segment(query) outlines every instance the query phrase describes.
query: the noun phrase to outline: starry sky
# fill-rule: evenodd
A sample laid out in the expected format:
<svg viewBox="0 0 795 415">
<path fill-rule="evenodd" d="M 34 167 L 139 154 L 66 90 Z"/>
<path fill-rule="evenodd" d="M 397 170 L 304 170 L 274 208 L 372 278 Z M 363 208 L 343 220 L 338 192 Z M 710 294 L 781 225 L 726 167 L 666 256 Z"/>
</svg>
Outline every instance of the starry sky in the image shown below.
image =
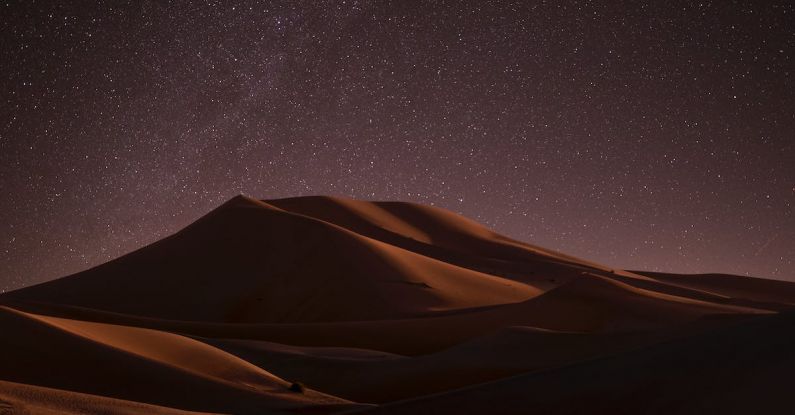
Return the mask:
<svg viewBox="0 0 795 415">
<path fill-rule="evenodd" d="M 515 238 L 621 268 L 690 272 L 723 272 L 795 281 L 795 86 L 793 82 L 795 7 L 790 1 L 654 1 L 319 1 L 29 1 L 0 2 L 0 289 L 8 290 L 81 271 L 169 235 L 238 193 L 265 198 L 320 194 L 426 203 L 451 209 Z"/>
</svg>

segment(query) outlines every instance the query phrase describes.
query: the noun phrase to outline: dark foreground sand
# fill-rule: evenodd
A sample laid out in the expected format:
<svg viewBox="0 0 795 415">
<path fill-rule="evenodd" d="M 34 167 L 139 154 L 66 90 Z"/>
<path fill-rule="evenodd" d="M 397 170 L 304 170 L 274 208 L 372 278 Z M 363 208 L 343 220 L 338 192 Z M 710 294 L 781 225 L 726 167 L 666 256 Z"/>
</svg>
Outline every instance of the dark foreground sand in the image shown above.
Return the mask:
<svg viewBox="0 0 795 415">
<path fill-rule="evenodd" d="M 365 202 L 325 196 L 261 201 L 238 196 L 173 236 L 85 272 L 0 296 L 0 414 L 7 413 L 233 413 L 237 414 L 296 413 L 492 414 L 781 413 L 791 411 L 789 391 L 795 360 L 795 284 L 727 275 L 678 275 L 618 270 L 510 239 L 445 210 L 400 202 Z M 290 390 L 294 381 L 305 385 L 301 391 Z"/>
</svg>

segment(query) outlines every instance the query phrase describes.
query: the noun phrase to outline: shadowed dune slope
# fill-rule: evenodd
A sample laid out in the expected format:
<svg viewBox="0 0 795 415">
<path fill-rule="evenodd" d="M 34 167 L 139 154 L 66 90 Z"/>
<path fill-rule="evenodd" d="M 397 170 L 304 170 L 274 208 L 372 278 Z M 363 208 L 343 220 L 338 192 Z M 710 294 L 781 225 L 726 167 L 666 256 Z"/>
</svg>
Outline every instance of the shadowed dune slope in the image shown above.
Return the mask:
<svg viewBox="0 0 795 415">
<path fill-rule="evenodd" d="M 620 270 L 515 241 L 443 209 L 399 202 L 368 202 L 323 196 L 259 201 L 239 195 L 172 236 L 90 270 L 0 296 L 0 413 L 232 413 L 336 414 L 351 411 L 404 414 L 639 413 L 781 413 L 788 401 L 795 343 L 795 283 L 722 275 L 681 275 Z"/>
<path fill-rule="evenodd" d="M 0 325 L 6 333 L 14 333 L 0 342 L 0 379 L 11 381 L 196 411 L 251 413 L 268 410 L 287 412 L 305 407 L 339 405 L 348 406 L 349 402 L 312 391 L 302 394 L 289 393 L 289 383 L 239 358 L 201 342 L 180 335 L 154 330 L 33 315 L 0 306 Z"/>
<path fill-rule="evenodd" d="M 729 297 L 776 303 L 788 306 L 795 306 L 795 286 L 792 282 L 772 280 L 742 276 L 722 274 L 698 274 L 690 275 L 639 271 L 635 273 L 651 277 L 658 281 L 674 286 L 679 286 L 712 292 Z"/>
<path fill-rule="evenodd" d="M 355 200 L 341 197 L 313 196 L 295 198 L 268 200 L 264 202 L 285 210 L 315 218 L 340 226 L 362 235 L 451 264 L 525 283 L 544 290 L 554 287 L 584 271 L 608 272 L 619 271 L 607 266 L 515 240 L 495 232 L 467 218 L 441 208 L 403 202 L 372 202 Z M 644 279 L 646 277 L 621 271 L 634 278 Z"/>
<path fill-rule="evenodd" d="M 335 224 L 360 234 L 409 249 L 446 259 L 461 259 L 456 253 L 488 259 L 515 262 L 557 261 L 604 269 L 610 269 L 605 266 L 514 240 L 486 228 L 476 222 L 447 210 L 436 207 L 403 202 L 369 202 L 339 197 L 315 196 L 269 200 L 264 202 L 288 211 L 302 214 Z"/>
<path fill-rule="evenodd" d="M 626 333 L 592 334 L 552 331 L 522 326 L 513 326 L 435 353 L 413 357 L 408 357 L 359 349 L 298 347 L 262 341 L 227 339 L 202 339 L 209 343 L 236 355 L 280 376 L 292 379 L 300 379 L 307 384 L 336 396 L 355 401 L 381 403 L 439 392 L 543 368 L 552 367 L 619 352 L 657 341 L 666 336 L 658 333 Z"/>
<path fill-rule="evenodd" d="M 541 290 L 525 284 L 459 267 L 368 238 L 329 223 L 285 211 L 252 199 L 237 197 L 176 234 L 111 262 L 75 275 L 13 292 L 11 297 L 64 304 L 145 316 L 183 320 L 226 322 L 301 322 L 370 320 L 412 317 L 440 311 L 516 302 L 538 295 Z"/>
<path fill-rule="evenodd" d="M 791 378 L 795 365 L 795 316 L 790 312 L 785 314 L 762 316 L 738 325 L 707 331 L 701 334 L 662 343 L 635 351 L 555 369 L 518 376 L 448 392 L 389 404 L 361 413 L 374 414 L 430 414 L 454 412 L 458 414 L 525 414 L 531 407 L 534 414 L 675 414 L 719 413 L 723 414 L 786 413 L 791 409 Z"/>
<path fill-rule="evenodd" d="M 174 235 L 118 259 L 79 274 L 13 292 L 12 298 L 70 305 L 134 315 L 177 320 L 249 323 L 294 323 L 402 319 L 473 308 L 521 302 L 574 279 L 587 270 L 605 275 L 604 268 L 543 251 L 505 238 L 449 211 L 396 202 L 362 202 L 345 199 L 321 197 L 276 200 L 267 203 L 239 196 Z M 453 258 L 470 258 L 459 265 L 444 261 Z M 647 277 L 629 273 L 627 277 L 643 283 Z M 419 241 L 417 246 L 405 241 Z"/>
<path fill-rule="evenodd" d="M 154 330 L 33 315 L 4 307 L 0 311 L 0 324 L 16 333 L 4 340 L 0 354 L 2 378 L 24 382 L 44 378 L 52 387 L 110 395 L 121 394 L 129 395 L 119 397 L 184 407 L 193 405 L 208 406 L 210 410 L 218 410 L 224 407 L 213 408 L 216 402 L 224 402 L 233 397 L 242 402 L 247 401 L 263 408 L 301 406 L 303 401 L 312 402 L 343 403 L 345 402 L 319 394 L 297 395 L 285 393 L 288 383 L 232 355 L 183 336 Z M 191 391 L 204 393 L 191 397 Z"/>
<path fill-rule="evenodd" d="M 358 348 L 408 355 L 431 353 L 509 326 L 529 326 L 552 330 L 600 333 L 654 330 L 699 322 L 704 319 L 717 317 L 739 319 L 771 311 L 701 301 L 644 290 L 602 277 L 591 275 L 583 275 L 544 294 L 522 302 L 438 316 L 418 318 L 371 321 L 292 324 L 222 324 L 169 321 L 48 306 L 27 306 L 38 312 L 59 315 L 67 315 L 72 318 L 111 322 L 124 325 L 135 325 L 208 337 L 264 340 L 295 345 Z"/>
</svg>

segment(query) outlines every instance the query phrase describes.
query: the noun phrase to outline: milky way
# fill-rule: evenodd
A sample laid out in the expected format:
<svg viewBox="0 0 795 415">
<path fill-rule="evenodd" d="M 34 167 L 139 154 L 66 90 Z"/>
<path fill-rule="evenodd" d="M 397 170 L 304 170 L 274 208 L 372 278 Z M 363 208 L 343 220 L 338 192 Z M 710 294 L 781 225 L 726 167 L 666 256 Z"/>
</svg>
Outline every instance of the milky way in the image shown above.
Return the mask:
<svg viewBox="0 0 795 415">
<path fill-rule="evenodd" d="M 484 2 L 419 1 L 159 2 L 18 2 L 1 4 L 0 83 L 0 288 L 8 289 L 62 276 L 104 262 L 172 233 L 239 192 L 262 199 L 326 193 L 367 199 L 412 201 L 444 207 L 466 215 L 512 237 L 618 267 L 681 272 L 723 272 L 795 280 L 795 87 L 792 80 L 795 10 L 791 2 Z"/>
</svg>

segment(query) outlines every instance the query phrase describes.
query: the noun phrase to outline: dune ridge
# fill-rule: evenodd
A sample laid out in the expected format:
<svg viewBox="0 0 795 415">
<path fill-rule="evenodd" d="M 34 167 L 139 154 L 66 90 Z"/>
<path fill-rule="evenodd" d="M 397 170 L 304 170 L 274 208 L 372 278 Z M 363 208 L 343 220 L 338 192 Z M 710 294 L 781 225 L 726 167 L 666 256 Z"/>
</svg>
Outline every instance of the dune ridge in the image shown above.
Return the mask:
<svg viewBox="0 0 795 415">
<path fill-rule="evenodd" d="M 239 413 L 256 413 L 256 408 L 279 410 L 321 405 L 349 405 L 347 401 L 310 391 L 305 394 L 293 394 L 288 391 L 289 383 L 251 364 L 224 352 L 180 335 L 146 329 L 41 316 L 4 307 L 0 309 L 0 325 L 14 334 L 5 339 L 0 348 L 0 377 L 5 380 L 153 404 L 184 409 L 216 412 L 232 410 Z"/>
<path fill-rule="evenodd" d="M 521 301 L 539 294 L 541 290 L 526 284 L 452 265 L 365 237 L 329 223 L 284 211 L 253 199 L 239 196 L 172 236 L 121 258 L 82 273 L 14 292 L 15 298 L 32 298 L 102 310 L 171 319 L 224 322 L 261 322 L 284 323 L 378 319 L 407 317 L 439 311 Z M 191 296 L 180 295 L 184 286 L 191 286 Z M 358 297 L 356 302 L 345 301 L 350 294 Z M 138 307 L 140 298 L 147 298 L 145 307 Z"/>
<path fill-rule="evenodd" d="M 520 413 L 530 405 L 539 413 L 688 413 L 689 407 L 653 397 L 644 387 L 659 386 L 661 392 L 730 413 L 762 396 L 769 401 L 768 409 L 785 401 L 782 372 L 771 358 L 788 369 L 790 336 L 778 333 L 791 325 L 795 283 L 714 274 L 691 276 L 623 270 L 516 241 L 444 209 L 401 202 L 371 202 L 324 196 L 263 200 L 237 196 L 172 236 L 90 270 L 0 295 L 0 330 L 6 337 L 0 345 L 0 409 L 38 413 L 314 413 Z M 734 391 L 733 406 L 726 406 L 709 388 L 710 381 Z M 726 383 L 733 372 L 755 377 L 757 384 L 740 383 L 749 393 Z M 714 371 L 715 375 L 690 376 L 692 370 Z"/>
</svg>

